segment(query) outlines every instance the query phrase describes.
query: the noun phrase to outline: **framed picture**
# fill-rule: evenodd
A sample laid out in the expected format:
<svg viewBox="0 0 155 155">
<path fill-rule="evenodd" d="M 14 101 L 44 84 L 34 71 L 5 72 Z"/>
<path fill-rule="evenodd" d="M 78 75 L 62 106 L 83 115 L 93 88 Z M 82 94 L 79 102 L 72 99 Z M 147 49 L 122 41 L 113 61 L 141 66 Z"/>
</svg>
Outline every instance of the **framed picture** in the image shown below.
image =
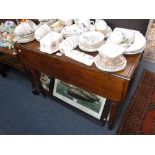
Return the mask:
<svg viewBox="0 0 155 155">
<path fill-rule="evenodd" d="M 106 100 L 106 98 L 104 98 L 89 92 L 75 86 L 64 82 L 57 79 L 55 79 L 54 87 L 53 92 L 53 96 L 54 96 L 77 108 L 90 115 L 100 120 L 104 107 Z"/>
</svg>

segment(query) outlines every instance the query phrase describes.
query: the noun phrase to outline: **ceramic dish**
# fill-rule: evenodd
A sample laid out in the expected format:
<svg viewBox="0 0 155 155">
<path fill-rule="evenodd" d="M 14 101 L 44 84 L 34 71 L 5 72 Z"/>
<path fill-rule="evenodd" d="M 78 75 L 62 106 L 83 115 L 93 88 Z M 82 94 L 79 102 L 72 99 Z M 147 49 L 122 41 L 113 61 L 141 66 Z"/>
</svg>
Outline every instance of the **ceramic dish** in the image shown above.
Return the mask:
<svg viewBox="0 0 155 155">
<path fill-rule="evenodd" d="M 33 21 L 29 20 L 27 22 L 23 22 L 21 23 L 15 28 L 14 33 L 16 36 L 21 36 L 33 33 L 36 29 L 37 27 L 35 23 Z"/>
<path fill-rule="evenodd" d="M 90 23 L 89 27 L 83 27 L 81 28 L 83 33 L 94 31 L 95 31 L 95 26 L 91 24 Z"/>
<path fill-rule="evenodd" d="M 119 71 L 124 70 L 127 64 L 127 61 L 125 57 L 123 56 L 122 55 L 116 58 L 114 59 L 116 60 L 112 60 L 110 61 L 105 58 L 100 56 L 101 55 L 97 55 L 95 58 L 95 61 L 94 61 L 97 68 L 103 71 L 111 72 L 115 72 Z"/>
<path fill-rule="evenodd" d="M 125 52 L 122 54 L 128 55 L 132 55 L 141 53 L 145 50 L 146 46 L 145 45 L 142 49 L 132 52 Z"/>
<path fill-rule="evenodd" d="M 98 47 L 99 55 L 102 56 L 106 56 L 110 58 L 114 58 L 119 56 L 122 55 L 125 49 L 121 46 L 116 44 L 114 44 L 108 43 L 110 44 L 106 44 L 102 45 L 99 49 Z"/>
<path fill-rule="evenodd" d="M 35 35 L 36 40 L 40 41 L 41 37 L 42 38 L 50 32 L 51 32 L 51 28 L 46 24 L 44 24 L 41 26 L 37 29 L 36 28 Z"/>
<path fill-rule="evenodd" d="M 108 38 L 112 32 L 112 29 L 108 26 L 106 30 L 95 30 L 104 34 L 105 38 Z"/>
<path fill-rule="evenodd" d="M 120 28 L 115 28 L 113 32 L 111 34 L 107 41 L 107 43 L 111 43 L 112 42 L 120 45 L 124 47 L 125 49 L 125 54 L 136 54 L 140 52 L 138 51 L 141 51 L 146 45 L 146 39 L 143 35 L 143 34 L 138 31 L 128 29 Z"/>
<path fill-rule="evenodd" d="M 66 51 L 72 50 L 78 46 L 78 38 L 76 37 L 70 37 L 62 41 L 59 45 L 60 52 L 64 54 L 66 53 Z"/>
<path fill-rule="evenodd" d="M 99 46 L 104 43 L 104 36 L 101 32 L 91 31 L 92 32 L 87 32 L 82 34 L 82 35 L 79 36 L 79 42 L 84 45 L 87 46 L 95 46 L 99 45 Z"/>
<path fill-rule="evenodd" d="M 82 51 L 89 52 L 96 52 L 98 48 L 92 48 L 88 47 L 90 48 L 84 46 L 80 43 L 79 42 L 79 47 Z"/>
<path fill-rule="evenodd" d="M 125 53 L 133 53 L 134 55 L 134 51 L 136 54 L 138 50 L 139 51 L 145 47 L 146 45 L 146 39 L 141 33 L 137 32 L 136 31 L 135 36 L 134 42 L 135 43 L 131 44 L 131 46 L 125 49 Z"/>
<path fill-rule="evenodd" d="M 34 37 L 34 33 L 31 33 L 26 35 L 20 36 L 16 36 L 17 39 L 21 39 L 26 38 Z"/>
<path fill-rule="evenodd" d="M 36 39 L 33 37 L 29 37 L 27 38 L 22 38 L 17 40 L 18 43 L 27 43 L 32 41 Z"/>
<path fill-rule="evenodd" d="M 136 31 L 128 29 L 119 28 L 115 28 L 114 30 L 110 35 L 107 41 L 108 42 L 118 44 L 126 48 L 130 47 L 134 42 L 135 38 L 135 35 Z"/>
<path fill-rule="evenodd" d="M 64 27 L 61 32 L 64 36 L 71 35 L 80 35 L 82 31 L 79 27 L 78 29 L 78 25 L 77 27 L 74 23 L 73 25 L 67 26 Z"/>
</svg>

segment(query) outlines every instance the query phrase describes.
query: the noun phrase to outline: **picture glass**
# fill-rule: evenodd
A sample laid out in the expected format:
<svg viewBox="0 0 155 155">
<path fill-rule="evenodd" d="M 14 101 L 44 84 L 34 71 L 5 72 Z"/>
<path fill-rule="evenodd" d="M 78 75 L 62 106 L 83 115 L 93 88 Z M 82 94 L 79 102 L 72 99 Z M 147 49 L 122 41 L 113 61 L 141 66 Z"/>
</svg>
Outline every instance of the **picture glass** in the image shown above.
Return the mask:
<svg viewBox="0 0 155 155">
<path fill-rule="evenodd" d="M 103 111 L 106 99 L 100 96 L 94 94 L 82 89 L 70 84 L 64 82 L 57 79 L 55 79 L 54 89 L 53 91 L 53 95 L 64 101 L 73 106 L 81 110 L 98 119 L 100 119 Z"/>
</svg>

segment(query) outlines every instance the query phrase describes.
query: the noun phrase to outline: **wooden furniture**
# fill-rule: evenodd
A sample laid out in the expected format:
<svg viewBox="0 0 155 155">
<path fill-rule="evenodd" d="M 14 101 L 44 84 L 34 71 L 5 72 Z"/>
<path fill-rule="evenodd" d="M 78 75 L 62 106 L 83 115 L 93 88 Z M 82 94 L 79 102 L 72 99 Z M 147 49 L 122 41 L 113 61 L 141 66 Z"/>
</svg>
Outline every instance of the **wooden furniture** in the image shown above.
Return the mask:
<svg viewBox="0 0 155 155">
<path fill-rule="evenodd" d="M 16 44 L 16 48 L 18 53 L 21 60 L 27 67 L 32 73 L 35 80 L 39 83 L 38 72 L 42 72 L 50 76 L 64 81 L 94 93 L 105 97 L 112 102 L 110 102 L 110 105 L 109 126 L 110 130 L 114 125 L 115 120 L 118 106 L 125 98 L 127 94 L 129 85 L 131 81 L 136 68 L 141 58 L 141 54 L 125 56 L 127 60 L 127 64 L 126 68 L 122 71 L 114 73 L 110 73 L 101 71 L 102 70 L 97 69 L 95 65 L 89 67 L 64 56 L 58 56 L 55 54 L 50 55 L 43 53 L 39 51 L 39 44 L 36 40 L 32 42 L 27 44 Z M 142 33 L 145 34 L 149 20 L 140 20 L 139 24 L 140 23 L 145 22 L 139 27 Z M 129 24 L 126 28 L 130 28 Z M 137 27 L 133 28 L 139 30 Z M 40 84 L 37 85 L 41 88 Z M 128 21 L 126 20 L 125 24 Z M 131 20 L 129 23 L 130 24 Z M 94 55 L 97 53 L 93 54 Z"/>
<path fill-rule="evenodd" d="M 0 47 L 0 64 L 1 62 L 0 67 L 0 72 L 4 78 L 6 75 L 6 67 L 4 67 L 4 63 L 5 64 L 14 68 L 21 71 L 25 71 L 24 70 L 23 64 L 20 61 L 18 57 L 15 49 L 11 49 L 5 48 Z M 5 22 L 5 21 L 9 20 L 14 21 L 17 25 L 17 20 L 13 19 L 0 19 L 0 24 Z M 31 19 L 37 24 L 38 24 L 38 20 L 35 19 Z"/>
<path fill-rule="evenodd" d="M 12 67 L 23 72 L 25 72 L 25 73 L 31 82 L 33 89 L 33 94 L 38 94 L 39 91 L 38 91 L 34 82 L 34 80 L 32 76 L 30 71 L 27 69 L 26 69 L 25 65 L 21 62 L 20 58 L 19 58 L 15 49 L 1 48 L 0 46 L 0 74 L 4 77 L 8 76 L 7 75 L 8 66 L 11 66 Z M 5 66 L 6 64 L 7 66 Z"/>
<path fill-rule="evenodd" d="M 24 71 L 23 67 L 21 63 L 18 59 L 17 54 L 15 50 L 16 49 L 12 49 L 4 48 L 0 47 L 0 75 L 1 73 L 4 78 L 7 74 L 6 75 L 7 67 L 4 65 L 7 64 L 5 65 L 10 66 L 22 71 Z M 8 19 L 0 19 L 0 23 L 4 22 L 3 23 Z M 15 19 L 14 21 L 16 22 Z"/>
<path fill-rule="evenodd" d="M 2 75 L 5 75 L 6 73 L 4 67 L 3 69 L 3 65 L 2 64 L 4 64 L 8 65 L 17 69 L 21 71 L 24 71 L 24 69 L 22 65 L 17 56 L 17 54 L 15 50 L 15 49 L 8 50 L 10 49 L 6 48 L 0 48 L 0 62 L 2 66 L 1 66 L 2 68 L 1 69 L 3 70 L 4 74 L 2 72 Z"/>
<path fill-rule="evenodd" d="M 21 61 L 17 54 L 15 47 L 14 49 L 12 49 L 4 48 L 0 47 L 0 74 L 4 77 L 8 76 L 7 75 L 7 73 L 8 67 L 12 67 L 18 70 L 25 72 L 27 76 L 30 80 L 33 88 L 33 91 L 31 91 L 35 94 L 38 94 L 38 91 L 35 85 L 33 78 L 31 74 L 31 72 L 29 72 Z M 2 23 L 3 21 L 3 23 L 7 20 L 12 20 L 16 23 L 17 21 L 14 19 L 0 19 L 0 23 Z M 33 18 L 33 21 L 37 24 L 38 24 L 38 20 L 34 20 Z"/>
</svg>

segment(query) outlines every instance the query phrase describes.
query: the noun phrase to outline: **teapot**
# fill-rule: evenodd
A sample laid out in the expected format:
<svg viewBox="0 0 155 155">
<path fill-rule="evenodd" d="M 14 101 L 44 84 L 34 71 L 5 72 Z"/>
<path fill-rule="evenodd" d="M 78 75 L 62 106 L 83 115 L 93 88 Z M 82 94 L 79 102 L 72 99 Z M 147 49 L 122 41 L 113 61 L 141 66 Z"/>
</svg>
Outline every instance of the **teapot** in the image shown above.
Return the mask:
<svg viewBox="0 0 155 155">
<path fill-rule="evenodd" d="M 96 30 L 106 30 L 108 27 L 107 23 L 103 20 L 101 19 L 97 19 L 96 18 L 95 23 L 94 25 Z"/>
</svg>

